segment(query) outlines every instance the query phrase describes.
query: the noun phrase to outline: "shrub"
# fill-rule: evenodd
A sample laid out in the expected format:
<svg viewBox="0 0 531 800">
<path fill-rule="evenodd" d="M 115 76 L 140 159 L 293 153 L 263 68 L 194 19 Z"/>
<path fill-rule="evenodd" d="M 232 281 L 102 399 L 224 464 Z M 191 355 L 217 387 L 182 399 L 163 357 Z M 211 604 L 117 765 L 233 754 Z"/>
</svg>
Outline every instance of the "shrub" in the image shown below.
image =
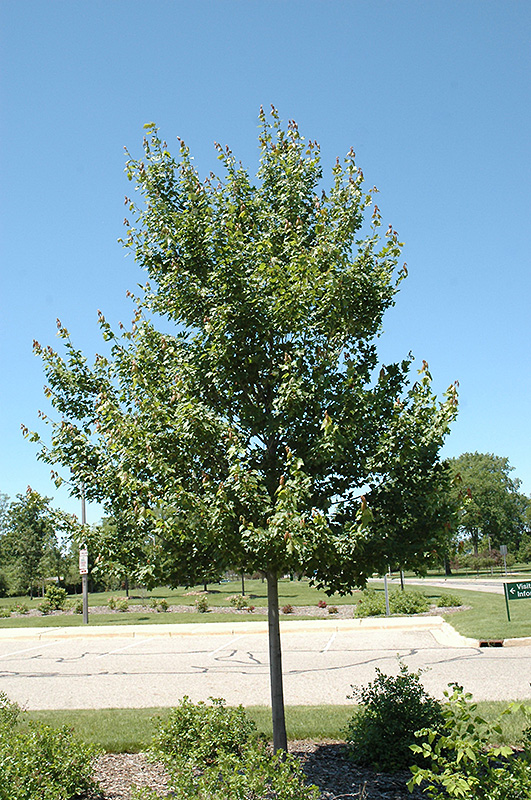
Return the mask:
<svg viewBox="0 0 531 800">
<path fill-rule="evenodd" d="M 83 612 L 83 599 L 81 598 L 77 598 L 71 602 L 70 607 L 73 613 L 78 614 L 82 614 Z"/>
<path fill-rule="evenodd" d="M 462 605 L 462 599 L 458 596 L 454 594 L 450 593 L 444 593 L 437 599 L 437 606 L 441 608 L 446 607 L 457 607 Z"/>
<path fill-rule="evenodd" d="M 27 604 L 25 603 L 17 603 L 13 605 L 12 604 L 11 609 L 10 609 L 12 613 L 18 614 L 25 615 L 29 613 L 29 608 Z"/>
<path fill-rule="evenodd" d="M 115 610 L 117 605 L 117 599 L 114 597 L 110 597 L 108 600 L 107 605 L 110 610 Z"/>
<path fill-rule="evenodd" d="M 408 785 L 411 791 L 416 785 L 427 784 L 424 790 L 435 800 L 446 800 L 451 797 L 466 800 L 528 800 L 531 795 L 531 770 L 528 754 L 522 757 L 514 754 L 512 748 L 507 746 L 493 746 L 492 742 L 499 738 L 501 731 L 499 724 L 491 725 L 475 713 L 477 706 L 471 702 L 473 696 L 464 693 L 463 688 L 456 684 L 450 684 L 451 692 L 445 692 L 447 699 L 442 710 L 445 725 L 436 729 L 429 727 L 418 732 L 417 736 L 422 742 L 412 745 L 411 749 L 416 755 L 430 762 L 430 766 L 424 769 L 417 765 L 410 767 L 413 775 Z M 513 703 L 503 714 L 522 711 L 530 718 L 531 708 Z"/>
<path fill-rule="evenodd" d="M 203 594 L 196 598 L 195 603 L 196 610 L 200 613 L 204 613 L 208 611 L 209 605 L 207 595 Z"/>
<path fill-rule="evenodd" d="M 223 700 L 210 698 L 211 705 L 200 702 L 194 705 L 186 696 L 177 708 L 172 709 L 169 719 L 159 724 L 152 746 L 152 755 L 163 760 L 170 774 L 171 796 L 179 800 L 267 800 L 317 800 L 317 788 L 306 786 L 302 769 L 294 757 L 280 753 L 272 756 L 264 742 L 256 733 L 256 726 L 248 717 L 242 706 L 227 709 Z M 138 800 L 163 800 L 154 791 L 143 789 L 132 795 Z"/>
<path fill-rule="evenodd" d="M 64 608 L 67 600 L 67 593 L 65 589 L 54 584 L 50 584 L 46 587 L 44 600 L 48 601 L 52 610 L 59 610 Z"/>
<path fill-rule="evenodd" d="M 397 614 L 410 614 L 423 613 L 429 610 L 429 602 L 424 594 L 415 590 L 409 591 L 394 591 L 390 593 L 389 598 L 390 612 Z"/>
<path fill-rule="evenodd" d="M 97 753 L 96 749 L 76 741 L 71 730 L 66 727 L 56 729 L 31 721 L 22 729 L 17 724 L 21 709 L 15 704 L 10 702 L 4 694 L 0 694 L 0 795 L 0 800 L 65 800 L 79 796 L 96 787 L 90 776 L 92 771 L 92 761 Z"/>
<path fill-rule="evenodd" d="M 0 607 L 0 618 L 7 618 L 11 616 L 11 612 L 9 608 L 5 607 Z"/>
<path fill-rule="evenodd" d="M 116 602 L 116 610 L 119 612 L 127 612 L 129 608 L 129 603 L 128 599 L 124 597 L 125 598 L 118 598 Z"/>
<path fill-rule="evenodd" d="M 44 598 L 38 607 L 40 612 L 44 615 L 46 615 L 50 613 L 53 609 L 53 608 L 52 604 L 48 598 Z"/>
<path fill-rule="evenodd" d="M 235 595 L 229 597 L 228 600 L 231 606 L 235 607 L 237 610 L 241 610 L 249 606 L 250 597 L 239 594 Z"/>
<path fill-rule="evenodd" d="M 288 603 L 282 607 L 282 613 L 285 614 L 289 614 L 293 613 L 293 607 L 292 605 Z"/>
<path fill-rule="evenodd" d="M 374 589 L 368 588 L 361 593 L 361 597 L 356 607 L 356 616 L 360 617 L 384 615 L 386 611 L 385 604 L 385 598 L 382 592 L 376 592 Z"/>
<path fill-rule="evenodd" d="M 328 609 L 328 613 L 331 614 L 337 614 L 338 612 L 338 608 L 335 606 L 329 606 Z"/>
<path fill-rule="evenodd" d="M 176 708 L 172 709 L 167 720 L 160 723 L 153 740 L 152 751 L 159 757 L 165 761 L 177 758 L 191 761 L 198 766 L 213 763 L 221 753 L 241 754 L 251 738 L 256 736 L 256 725 L 249 718 L 241 705 L 235 708 L 227 708 L 223 699 L 209 697 L 210 705 L 201 701 L 194 705 L 186 695 Z"/>
<path fill-rule="evenodd" d="M 169 605 L 166 599 L 162 598 L 159 602 L 158 605 L 157 610 L 163 612 L 167 612 L 169 607 Z"/>
<path fill-rule="evenodd" d="M 415 744 L 415 732 L 422 728 L 438 728 L 442 723 L 441 704 L 426 692 L 420 681 L 421 671 L 410 672 L 405 664 L 400 661 L 398 676 L 387 676 L 376 666 L 376 679 L 367 686 L 360 688 L 352 687 L 353 693 L 349 698 L 358 700 L 363 706 L 348 724 L 346 735 L 350 756 L 357 764 L 371 766 L 386 771 L 396 771 L 417 762 L 420 757 L 412 752 L 411 745 Z"/>
<path fill-rule="evenodd" d="M 323 609 L 327 607 L 327 603 L 325 600 L 321 599 L 320 599 L 317 604 L 318 608 L 319 608 Z"/>
</svg>

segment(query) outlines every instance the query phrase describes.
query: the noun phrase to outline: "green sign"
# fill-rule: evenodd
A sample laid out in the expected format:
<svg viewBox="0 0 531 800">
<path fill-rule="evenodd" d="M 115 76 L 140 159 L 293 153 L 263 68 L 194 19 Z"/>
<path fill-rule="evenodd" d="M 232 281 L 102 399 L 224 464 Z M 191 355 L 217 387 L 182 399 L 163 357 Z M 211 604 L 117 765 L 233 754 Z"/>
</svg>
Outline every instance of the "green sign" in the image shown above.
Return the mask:
<svg viewBox="0 0 531 800">
<path fill-rule="evenodd" d="M 526 598 L 531 598 L 531 580 L 526 582 L 513 582 L 505 584 L 507 588 L 507 593 L 510 600 Z"/>
<path fill-rule="evenodd" d="M 506 603 L 507 617 L 510 622 L 509 605 L 509 600 L 522 599 L 531 598 L 531 581 L 526 581 L 524 582 L 518 582 L 504 583 L 504 591 Z"/>
</svg>

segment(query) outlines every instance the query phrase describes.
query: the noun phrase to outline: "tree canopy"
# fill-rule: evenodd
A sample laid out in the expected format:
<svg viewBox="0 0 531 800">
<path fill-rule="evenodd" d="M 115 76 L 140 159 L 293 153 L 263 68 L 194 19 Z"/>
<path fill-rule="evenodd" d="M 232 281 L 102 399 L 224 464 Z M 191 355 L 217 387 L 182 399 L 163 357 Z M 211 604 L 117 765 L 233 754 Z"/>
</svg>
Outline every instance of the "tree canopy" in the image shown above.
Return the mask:
<svg viewBox="0 0 531 800">
<path fill-rule="evenodd" d="M 509 545 L 513 552 L 517 551 L 521 536 L 525 529 L 525 514 L 530 501 L 519 492 L 520 480 L 510 476 L 514 469 L 507 458 L 488 453 L 463 453 L 457 458 L 449 459 L 449 467 L 454 480 L 452 484 L 455 503 L 459 506 L 458 525 L 470 539 L 477 555 L 480 539 L 489 540 L 492 546 L 498 548 L 502 544 Z"/>
<path fill-rule="evenodd" d="M 139 197 L 125 200 L 129 209 L 124 243 L 149 276 L 141 289 L 131 327 L 113 327 L 100 313 L 100 326 L 109 351 L 90 364 L 59 322 L 63 353 L 35 344 L 47 374 L 47 393 L 60 418 L 51 424 L 51 441 L 41 449 L 40 458 L 69 469 L 74 487 L 84 486 L 87 497 L 102 501 L 111 515 L 127 521 L 122 534 L 150 544 L 145 576 L 176 583 L 190 581 L 192 571 L 214 565 L 263 572 L 268 580 L 275 748 L 284 744 L 276 581 L 283 572 L 298 571 L 329 591 L 349 591 L 401 552 L 404 565 L 417 565 L 443 522 L 437 497 L 441 468 L 437 454 L 457 409 L 455 386 L 440 403 L 433 394 L 428 366 L 423 361 L 416 380 L 410 381 L 411 355 L 398 363 L 378 366 L 376 346 L 385 311 L 391 307 L 406 269 L 399 265 L 401 244 L 391 224 L 384 233 L 373 190 L 367 190 L 353 150 L 333 167 L 331 189 L 323 190 L 319 145 L 303 139 L 294 121 L 284 129 L 274 108 L 271 117 L 260 111 L 260 165 L 254 181 L 227 148 L 216 145 L 223 174 L 200 179 L 187 146 L 180 140 L 178 158 L 173 157 L 153 124 L 147 124 L 143 159 L 128 158 L 127 173 Z"/>
</svg>

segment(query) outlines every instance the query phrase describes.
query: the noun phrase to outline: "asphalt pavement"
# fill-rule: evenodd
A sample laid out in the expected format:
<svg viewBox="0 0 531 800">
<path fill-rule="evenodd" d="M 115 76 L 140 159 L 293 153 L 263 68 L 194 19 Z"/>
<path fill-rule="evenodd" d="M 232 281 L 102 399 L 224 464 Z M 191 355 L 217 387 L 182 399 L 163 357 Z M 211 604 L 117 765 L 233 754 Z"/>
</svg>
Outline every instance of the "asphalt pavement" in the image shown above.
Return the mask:
<svg viewBox="0 0 531 800">
<path fill-rule="evenodd" d="M 0 690 L 28 709 L 65 709 L 172 706 L 186 694 L 194 701 L 221 696 L 230 704 L 258 705 L 270 703 L 267 631 L 266 622 L 244 622 L 140 626 L 87 626 L 72 628 L 0 629 Z M 480 647 L 478 642 L 461 636 L 440 617 L 411 618 L 287 621 L 281 622 L 285 700 L 287 704 L 346 704 L 352 685 L 364 685 L 374 678 L 376 665 L 389 674 L 398 672 L 398 656 L 412 669 L 425 669 L 422 680 L 429 692 L 440 697 L 451 680 L 461 684 L 478 699 L 531 699 L 531 639 L 517 643 L 521 646 Z"/>
</svg>

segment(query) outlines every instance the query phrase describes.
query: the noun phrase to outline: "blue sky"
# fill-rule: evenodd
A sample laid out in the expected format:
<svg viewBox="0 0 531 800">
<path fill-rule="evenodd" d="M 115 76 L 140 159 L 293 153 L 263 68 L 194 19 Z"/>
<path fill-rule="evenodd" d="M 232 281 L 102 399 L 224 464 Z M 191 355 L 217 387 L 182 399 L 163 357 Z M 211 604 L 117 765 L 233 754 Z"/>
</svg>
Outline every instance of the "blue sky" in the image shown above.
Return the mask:
<svg viewBox="0 0 531 800">
<path fill-rule="evenodd" d="M 0 490 L 12 498 L 29 484 L 66 510 L 77 511 L 79 505 L 49 481 L 49 468 L 36 461 L 36 448 L 20 434 L 20 423 L 44 431 L 36 412 L 46 408 L 41 365 L 32 353 L 32 339 L 56 346 L 56 317 L 69 327 L 75 344 L 91 355 L 100 348 L 97 308 L 113 322 L 130 319 L 131 307 L 125 295 L 143 276 L 117 242 L 122 233 L 124 195 L 131 188 L 124 174 L 124 147 L 140 156 L 144 122 L 155 121 L 172 150 L 179 135 L 189 144 L 201 175 L 218 166 L 212 142 L 226 143 L 252 172 L 256 168 L 258 107 L 275 104 L 284 120 L 295 118 L 303 135 L 321 143 L 325 177 L 335 161 L 353 146 L 369 186 L 377 185 L 384 223 L 391 222 L 403 241 L 409 276 L 386 322 L 380 349 L 382 361 L 397 359 L 410 352 L 429 362 L 439 393 L 455 380 L 460 381 L 460 413 L 444 451 L 447 456 L 476 450 L 508 457 L 526 493 L 531 493 L 530 250 L 530 121 L 531 3 L 520 1 L 432 0 L 303 0 L 187 0 L 105 0 L 3 0 L 0 4 L 1 57 L 1 325 Z M 88 522 L 99 519 L 98 507 L 88 510 Z"/>
</svg>

